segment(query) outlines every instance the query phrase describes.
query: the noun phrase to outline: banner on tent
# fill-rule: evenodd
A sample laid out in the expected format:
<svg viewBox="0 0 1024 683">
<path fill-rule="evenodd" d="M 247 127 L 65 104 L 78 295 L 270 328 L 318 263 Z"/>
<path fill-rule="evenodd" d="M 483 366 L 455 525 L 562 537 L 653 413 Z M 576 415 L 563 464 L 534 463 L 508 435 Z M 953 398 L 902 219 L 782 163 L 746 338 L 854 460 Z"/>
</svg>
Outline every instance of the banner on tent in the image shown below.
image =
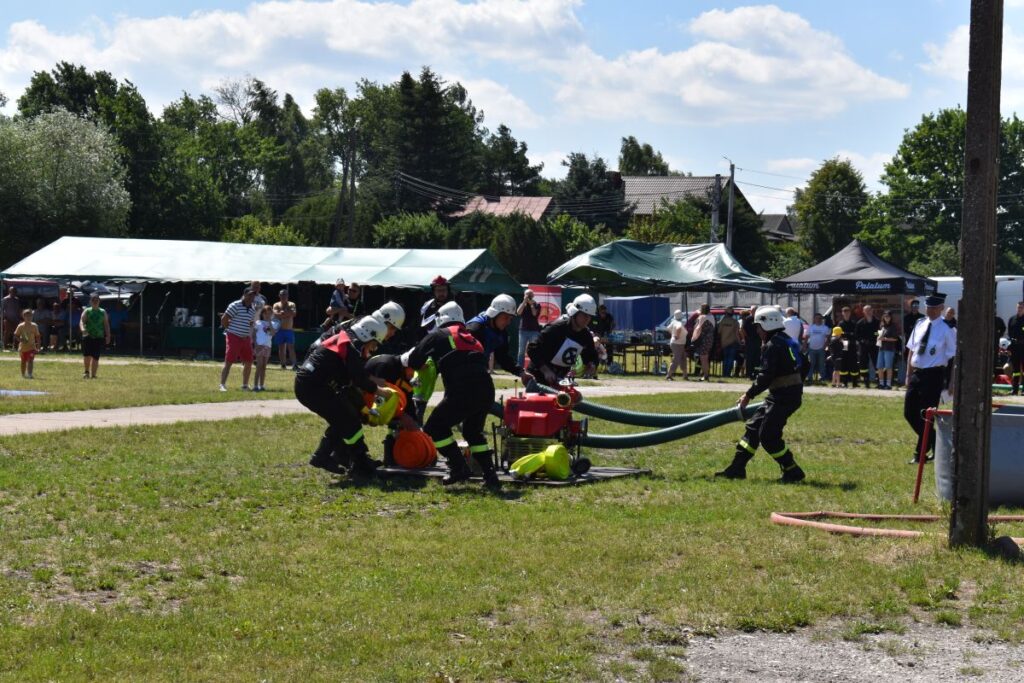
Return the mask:
<svg viewBox="0 0 1024 683">
<path fill-rule="evenodd" d="M 540 315 L 538 320 L 541 325 L 545 325 L 557 319 L 561 314 L 561 303 L 562 287 L 549 285 L 529 285 L 528 287 L 534 292 L 535 298 L 541 309 Z"/>
</svg>

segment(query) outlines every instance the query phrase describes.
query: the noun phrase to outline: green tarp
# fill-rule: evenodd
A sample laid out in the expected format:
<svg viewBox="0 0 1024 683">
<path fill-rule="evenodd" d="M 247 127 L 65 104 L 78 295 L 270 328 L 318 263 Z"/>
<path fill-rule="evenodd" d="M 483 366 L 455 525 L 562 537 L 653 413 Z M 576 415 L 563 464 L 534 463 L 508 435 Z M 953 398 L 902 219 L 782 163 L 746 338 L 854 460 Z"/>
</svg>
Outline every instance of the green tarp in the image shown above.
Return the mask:
<svg viewBox="0 0 1024 683">
<path fill-rule="evenodd" d="M 254 279 L 276 283 L 312 282 L 333 285 L 339 277 L 365 286 L 425 288 L 437 274 L 446 277 L 457 290 L 493 294 L 502 293 L 519 294 L 523 289 L 487 250 L 376 249 L 280 246 L 191 241 L 63 237 L 6 269 L 3 277 L 41 277 L 61 279 L 136 282 L 246 282 Z"/>
<path fill-rule="evenodd" d="M 705 244 L 650 244 L 628 240 L 619 240 L 598 247 L 567 262 L 548 275 L 548 283 L 552 284 L 581 286 L 612 295 L 636 295 L 673 292 L 688 290 L 713 292 L 739 290 L 772 291 L 773 281 L 749 273 L 721 243 Z"/>
</svg>

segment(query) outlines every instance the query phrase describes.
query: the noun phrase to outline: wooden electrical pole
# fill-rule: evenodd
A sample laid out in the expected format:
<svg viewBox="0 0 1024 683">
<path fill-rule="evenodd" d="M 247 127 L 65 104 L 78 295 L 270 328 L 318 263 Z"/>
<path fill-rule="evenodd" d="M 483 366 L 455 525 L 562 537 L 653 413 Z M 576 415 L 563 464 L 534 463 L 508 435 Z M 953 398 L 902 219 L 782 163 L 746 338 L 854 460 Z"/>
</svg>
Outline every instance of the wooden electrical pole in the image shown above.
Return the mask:
<svg viewBox="0 0 1024 683">
<path fill-rule="evenodd" d="M 996 202 L 1000 137 L 1000 98 L 1003 21 L 1003 0 L 972 0 L 971 5 L 961 262 L 964 280 L 963 293 L 959 311 L 953 427 L 954 491 L 949 537 L 950 546 L 984 547 L 989 539 L 987 523 L 990 457 L 991 389 L 995 282 Z"/>
</svg>

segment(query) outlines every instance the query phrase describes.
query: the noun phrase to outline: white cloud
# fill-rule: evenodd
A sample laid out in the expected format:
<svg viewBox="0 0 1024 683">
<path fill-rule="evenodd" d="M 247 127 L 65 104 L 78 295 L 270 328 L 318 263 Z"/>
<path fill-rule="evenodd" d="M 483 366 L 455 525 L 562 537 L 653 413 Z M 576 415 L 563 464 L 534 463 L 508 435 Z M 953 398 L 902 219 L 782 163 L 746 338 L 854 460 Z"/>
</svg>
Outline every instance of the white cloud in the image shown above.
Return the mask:
<svg viewBox="0 0 1024 683">
<path fill-rule="evenodd" d="M 790 158 L 771 160 L 767 161 L 765 165 L 768 171 L 777 172 L 785 172 L 789 173 L 798 172 L 808 174 L 821 163 L 814 159 L 804 157 L 802 158 Z"/>
<path fill-rule="evenodd" d="M 938 77 L 966 84 L 968 74 L 969 26 L 962 25 L 950 32 L 942 44 L 926 43 L 924 49 L 930 61 L 920 66 L 924 71 Z M 1005 114 L 1024 109 L 1024 37 L 1008 25 L 1004 25 L 1002 57 L 1001 109 Z M 1016 5 L 1024 8 L 1024 0 L 1020 0 Z"/>
<path fill-rule="evenodd" d="M 461 82 L 466 88 L 475 107 L 483 111 L 489 128 L 496 130 L 499 124 L 504 123 L 514 130 L 522 128 L 537 128 L 543 123 L 542 117 L 533 111 L 526 101 L 512 93 L 506 86 L 489 79 L 462 78 L 453 75 L 449 80 Z"/>
<path fill-rule="evenodd" d="M 555 150 L 544 152 L 540 152 L 528 149 L 527 156 L 531 165 L 535 165 L 539 163 L 543 163 L 542 177 L 556 179 L 561 179 L 565 177 L 568 169 L 562 163 L 568 156 L 567 152 Z"/>
<path fill-rule="evenodd" d="M 413 0 L 406 5 L 364 0 L 332 0 L 324 2 L 274 0 L 254 3 L 242 12 L 204 11 L 182 16 L 149 18 L 121 17 L 109 24 L 95 18 L 75 33 L 59 34 L 34 21 L 17 22 L 8 28 L 6 44 L 0 43 L 0 90 L 16 97 L 26 86 L 33 72 L 52 68 L 57 61 L 64 60 L 135 80 L 155 109 L 198 85 L 252 72 L 279 90 L 297 91 L 291 81 L 274 81 L 267 75 L 275 71 L 283 77 L 305 71 L 319 75 L 343 74 L 362 60 L 378 67 L 363 68 L 360 75 L 429 63 L 442 71 L 458 69 L 461 64 L 501 61 L 528 64 L 562 55 L 564 44 L 575 41 L 582 32 L 574 12 L 580 0 L 478 0 L 469 4 L 453 0 Z M 509 94 L 499 98 L 494 84 L 482 83 L 496 103 L 512 105 L 516 118 L 531 120 L 522 100 Z M 331 79 L 318 85 L 336 85 L 338 80 Z"/>
<path fill-rule="evenodd" d="M 835 155 L 841 159 L 847 159 L 861 173 L 869 191 L 875 191 L 881 187 L 879 180 L 884 171 L 884 166 L 892 160 L 892 153 L 879 152 L 866 154 L 845 150 L 838 150 Z"/>
<path fill-rule="evenodd" d="M 721 123 L 823 118 L 839 112 L 856 102 L 907 97 L 910 89 L 904 84 L 877 74 L 855 62 L 837 37 L 816 29 L 798 15 L 770 6 L 744 7 L 732 11 L 714 10 L 700 15 L 689 24 L 689 31 L 700 41 L 688 49 L 668 53 L 653 49 L 627 52 L 610 60 L 583 45 L 571 49 L 569 61 L 556 66 L 564 79 L 555 96 L 568 112 L 582 118 L 607 119 L 644 119 L 664 123 Z"/>
</svg>

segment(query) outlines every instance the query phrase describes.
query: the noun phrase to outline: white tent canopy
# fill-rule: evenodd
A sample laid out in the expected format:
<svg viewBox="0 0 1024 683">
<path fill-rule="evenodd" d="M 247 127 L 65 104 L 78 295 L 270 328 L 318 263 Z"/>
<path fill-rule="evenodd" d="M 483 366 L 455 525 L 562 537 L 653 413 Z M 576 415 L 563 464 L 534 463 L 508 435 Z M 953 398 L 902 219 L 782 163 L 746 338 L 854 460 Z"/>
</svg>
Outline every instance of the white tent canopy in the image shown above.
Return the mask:
<svg viewBox="0 0 1024 683">
<path fill-rule="evenodd" d="M 278 246 L 213 242 L 79 237 L 63 237 L 4 270 L 4 277 L 42 277 L 137 282 L 243 282 L 255 279 L 278 283 L 312 282 L 333 285 L 338 278 L 368 286 L 411 288 L 423 287 L 439 274 L 461 289 L 489 293 L 513 293 L 521 288 L 486 249 L 382 249 Z"/>
</svg>

